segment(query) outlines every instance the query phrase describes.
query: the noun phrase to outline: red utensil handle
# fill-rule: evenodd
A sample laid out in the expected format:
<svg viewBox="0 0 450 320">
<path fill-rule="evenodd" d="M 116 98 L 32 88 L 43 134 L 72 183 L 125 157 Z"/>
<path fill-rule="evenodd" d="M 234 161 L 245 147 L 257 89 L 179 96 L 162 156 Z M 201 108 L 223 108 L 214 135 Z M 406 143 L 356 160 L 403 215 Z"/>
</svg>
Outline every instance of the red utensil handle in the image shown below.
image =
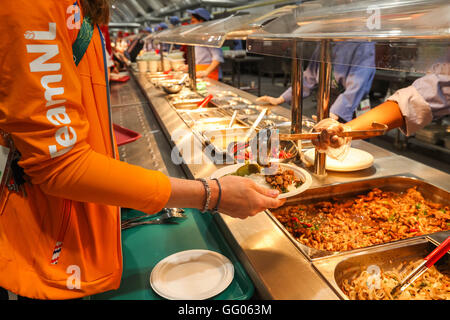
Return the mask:
<svg viewBox="0 0 450 320">
<path fill-rule="evenodd" d="M 424 259 L 428 262 L 424 264 L 429 268 L 435 264 L 440 258 L 450 250 L 450 236 L 436 248 Z"/>
<path fill-rule="evenodd" d="M 202 101 L 197 105 L 202 108 L 205 105 L 213 98 L 213 95 L 211 94 L 209 95 Z"/>
</svg>

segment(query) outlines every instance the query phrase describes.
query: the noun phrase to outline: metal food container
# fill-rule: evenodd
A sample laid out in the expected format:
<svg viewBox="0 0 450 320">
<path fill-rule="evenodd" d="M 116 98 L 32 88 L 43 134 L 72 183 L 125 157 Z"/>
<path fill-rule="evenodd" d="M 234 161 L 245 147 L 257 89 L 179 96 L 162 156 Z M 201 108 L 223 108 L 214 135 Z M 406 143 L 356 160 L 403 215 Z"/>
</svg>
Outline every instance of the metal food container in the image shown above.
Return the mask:
<svg viewBox="0 0 450 320">
<path fill-rule="evenodd" d="M 179 111 L 179 113 L 182 117 L 185 120 L 189 120 L 193 122 L 202 121 L 213 118 L 225 118 L 226 116 L 221 110 L 213 108 L 207 108 L 209 109 L 201 108 L 203 109 L 187 110 Z"/>
<path fill-rule="evenodd" d="M 192 99 L 183 99 L 172 101 L 171 103 L 176 109 L 189 110 L 198 109 L 199 107 L 199 103 L 200 103 L 205 99 L 203 98 L 196 98 Z M 203 107 L 206 108 L 210 108 L 215 106 L 210 102 L 209 102 Z"/>
<path fill-rule="evenodd" d="M 162 72 L 156 72 L 154 73 L 148 73 L 146 74 L 147 78 L 151 80 L 152 79 L 163 79 L 168 77 L 168 75 L 166 73 Z"/>
<path fill-rule="evenodd" d="M 172 79 L 160 78 L 156 78 L 151 80 L 154 85 L 160 87 L 169 85 L 178 84 L 180 81 L 180 79 Z"/>
<path fill-rule="evenodd" d="M 337 294 L 344 300 L 350 300 L 342 289 L 342 285 L 345 280 L 351 281 L 354 276 L 358 276 L 361 272 L 366 271 L 374 275 L 381 270 L 384 272 L 396 269 L 402 264 L 421 260 L 434 250 L 438 244 L 434 240 L 427 237 L 403 240 L 395 243 L 377 246 L 377 247 L 353 253 L 342 254 L 338 256 L 319 259 L 313 262 L 313 266 L 317 269 Z M 445 254 L 435 265 L 438 271 L 446 274 L 450 274 L 450 254 Z"/>
<path fill-rule="evenodd" d="M 225 97 L 238 97 L 238 96 L 235 92 L 229 91 L 222 91 L 217 93 L 216 92 L 215 96 L 220 98 Z"/>
<path fill-rule="evenodd" d="M 272 121 L 273 124 L 285 123 L 290 121 L 291 120 L 287 118 L 279 115 L 271 114 L 266 114 L 263 118 L 263 120 L 268 120 Z M 244 115 L 240 114 L 239 117 L 244 118 L 252 122 L 253 122 L 258 118 L 259 112 L 254 113 L 249 115 Z"/>
<path fill-rule="evenodd" d="M 221 98 L 215 97 L 210 101 L 216 105 L 220 108 L 227 108 L 232 107 L 229 104 L 229 100 L 226 98 Z"/>
<path fill-rule="evenodd" d="M 227 129 L 231 120 L 231 118 L 211 118 L 207 119 L 204 119 L 196 121 L 192 126 L 193 129 L 198 131 L 201 132 L 211 130 L 218 130 Z M 231 128 L 245 128 L 248 126 L 246 126 L 239 121 L 235 121 Z"/>
<path fill-rule="evenodd" d="M 182 100 L 187 99 L 198 99 L 202 98 L 198 93 L 194 92 L 191 91 L 186 88 L 185 89 L 187 90 L 184 90 L 181 92 L 177 94 L 172 95 L 165 97 L 167 98 L 169 102 L 182 102 Z"/>
<path fill-rule="evenodd" d="M 222 155 L 226 156 L 227 152 L 227 148 L 230 143 L 235 142 L 244 142 L 246 135 L 250 128 L 243 128 L 245 129 L 240 128 L 234 129 L 236 128 L 230 128 L 232 129 L 210 130 L 206 131 L 202 133 L 203 137 L 204 137 L 208 144 L 212 145 L 216 153 L 222 154 Z M 250 139 L 256 135 L 256 131 L 251 135 Z"/>
<path fill-rule="evenodd" d="M 348 199 L 368 192 L 377 187 L 383 191 L 404 192 L 408 189 L 414 187 L 422 194 L 425 199 L 437 203 L 446 205 L 450 205 L 450 192 L 444 190 L 411 175 L 412 176 L 391 176 L 353 182 L 337 184 L 314 188 L 312 188 L 298 195 L 287 200 L 284 206 L 313 203 L 320 201 L 328 201 L 333 202 L 333 199 Z M 308 259 L 313 260 L 318 258 L 342 254 L 342 252 L 319 250 L 305 245 L 296 240 L 294 236 L 277 220 L 269 209 L 266 213 L 272 218 L 275 223 Z M 373 245 L 373 246 L 345 251 L 345 253 L 363 251 L 369 248 L 373 248 L 380 245 Z M 405 241 L 406 239 L 389 242 L 391 243 Z M 431 236 L 431 234 L 414 237 Z M 446 232 L 450 235 L 450 231 Z"/>
<path fill-rule="evenodd" d="M 251 101 L 245 98 L 239 97 L 232 97 L 231 100 L 237 102 L 239 104 L 243 104 L 250 105 L 251 103 Z"/>
<path fill-rule="evenodd" d="M 288 122 L 283 122 L 272 125 L 279 130 L 279 133 L 283 133 L 286 134 L 291 133 L 291 121 L 286 121 Z M 314 121 L 308 120 L 302 120 L 302 133 L 310 133 L 316 123 Z M 266 120 L 266 122 L 264 122 L 265 120 L 261 121 L 269 126 L 272 121 L 273 120 Z M 305 144 L 305 142 L 311 142 L 307 140 L 302 140 L 302 144 Z"/>
</svg>

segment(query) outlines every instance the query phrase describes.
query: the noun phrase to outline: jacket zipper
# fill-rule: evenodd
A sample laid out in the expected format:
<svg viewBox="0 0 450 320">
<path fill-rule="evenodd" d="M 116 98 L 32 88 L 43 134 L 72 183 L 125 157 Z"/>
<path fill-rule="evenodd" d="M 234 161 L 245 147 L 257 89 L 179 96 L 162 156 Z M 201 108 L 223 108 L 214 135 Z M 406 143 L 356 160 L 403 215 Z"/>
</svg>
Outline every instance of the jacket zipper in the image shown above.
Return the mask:
<svg viewBox="0 0 450 320">
<path fill-rule="evenodd" d="M 114 133 L 112 117 L 112 112 L 110 100 L 110 90 L 108 76 L 106 57 L 106 47 L 102 33 L 99 26 L 97 24 L 98 32 L 99 32 L 102 44 L 103 59 L 105 75 L 105 80 L 107 91 L 107 99 L 109 119 L 110 131 L 111 143 L 113 155 L 114 159 L 116 159 L 115 143 L 114 137 Z M 121 226 L 119 222 L 118 226 L 119 230 L 119 239 L 120 249 L 121 263 L 123 268 L 123 257 L 122 242 L 121 235 L 122 237 Z M 118 207 L 119 216 L 118 218 L 120 223 L 121 215 L 121 209 L 122 208 Z"/>
<path fill-rule="evenodd" d="M 108 111 L 109 121 L 110 137 L 112 150 L 112 154 L 115 160 L 116 156 L 114 138 L 114 134 L 112 116 L 112 112 L 110 102 L 110 90 L 108 78 L 107 64 L 106 61 L 106 53 L 104 39 L 101 31 L 98 25 L 97 24 L 98 31 L 100 35 L 102 45 L 103 59 L 105 76 L 105 80 L 107 91 L 107 97 Z"/>
</svg>

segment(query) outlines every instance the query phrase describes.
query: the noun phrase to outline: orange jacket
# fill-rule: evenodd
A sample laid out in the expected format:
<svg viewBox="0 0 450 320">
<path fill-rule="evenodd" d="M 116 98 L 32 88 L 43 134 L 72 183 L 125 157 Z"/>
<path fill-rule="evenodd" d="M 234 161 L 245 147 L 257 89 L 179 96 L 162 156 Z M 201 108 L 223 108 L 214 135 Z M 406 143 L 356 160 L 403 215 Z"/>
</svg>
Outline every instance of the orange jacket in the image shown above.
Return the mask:
<svg viewBox="0 0 450 320">
<path fill-rule="evenodd" d="M 17 294 L 37 299 L 64 299 L 80 297 L 119 288 L 122 270 L 120 206 L 134 208 L 150 214 L 160 211 L 167 202 L 171 192 L 169 178 L 159 172 L 147 170 L 118 160 L 108 105 L 102 42 L 99 30 L 95 28 L 92 40 L 80 64 L 76 68 L 72 55 L 72 44 L 76 38 L 81 24 L 76 21 L 80 8 L 73 6 L 74 0 L 11 0 L 0 8 L 0 71 L 0 129 L 11 134 L 16 147 L 21 153 L 21 166 L 31 182 L 25 184 L 26 196 L 13 192 L 6 192 L 0 203 L 0 286 Z"/>
</svg>

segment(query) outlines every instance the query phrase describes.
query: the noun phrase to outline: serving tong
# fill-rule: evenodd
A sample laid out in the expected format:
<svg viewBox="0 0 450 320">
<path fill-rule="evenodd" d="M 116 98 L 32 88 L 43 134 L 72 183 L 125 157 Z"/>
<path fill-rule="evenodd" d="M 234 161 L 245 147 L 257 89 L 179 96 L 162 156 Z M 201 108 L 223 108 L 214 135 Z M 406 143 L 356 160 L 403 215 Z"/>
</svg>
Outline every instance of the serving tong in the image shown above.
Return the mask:
<svg viewBox="0 0 450 320">
<path fill-rule="evenodd" d="M 147 215 L 147 214 L 128 219 L 121 222 L 121 229 L 124 230 L 136 226 L 148 224 L 178 224 L 170 218 L 186 218 L 188 217 L 184 214 L 184 210 L 179 208 L 164 208 L 162 214 L 156 218 L 149 220 L 144 220 L 147 218 L 152 217 L 152 215 Z"/>
<path fill-rule="evenodd" d="M 198 108 L 200 108 L 200 109 L 204 107 L 213 99 L 213 95 L 211 94 L 208 95 L 201 101 L 197 104 Z"/>
<path fill-rule="evenodd" d="M 372 124 L 372 129 L 368 130 L 364 130 L 344 131 L 337 134 L 340 137 L 350 137 L 355 140 L 358 139 L 364 139 L 382 135 L 386 133 L 388 129 L 387 125 L 374 122 Z M 259 145 L 266 144 L 267 154 L 266 158 L 261 159 L 260 152 L 256 152 L 257 156 L 256 161 L 260 166 L 267 167 L 270 162 L 271 146 L 271 139 L 273 128 L 267 128 L 259 131 L 254 139 L 258 139 Z M 321 132 L 314 132 L 310 133 L 288 134 L 282 134 L 278 133 L 278 139 L 281 141 L 285 141 L 308 140 L 319 139 Z M 237 142 L 230 146 L 229 147 L 234 157 L 243 149 L 245 149 L 250 146 L 251 142 L 248 138 L 250 137 L 248 135 L 245 142 Z M 264 115 L 264 111 L 260 114 Z"/>
<path fill-rule="evenodd" d="M 235 110 L 233 113 L 232 117 L 228 125 L 228 128 L 232 128 L 233 125 L 235 121 L 237 116 L 238 110 Z"/>
<path fill-rule="evenodd" d="M 427 256 L 423 260 L 415 269 L 402 280 L 400 284 L 399 284 L 391 290 L 391 295 L 395 296 L 395 295 L 399 294 L 405 290 L 416 280 L 425 272 L 430 268 L 443 256 L 450 250 L 450 236 L 437 247 Z"/>
<path fill-rule="evenodd" d="M 359 130 L 345 131 L 335 134 L 340 137 L 350 137 L 353 139 L 364 139 L 372 137 L 379 136 L 385 134 L 388 129 L 387 125 L 374 122 L 372 124 L 372 129 L 368 130 Z M 300 140 L 308 140 L 319 139 L 321 132 L 314 132 L 310 133 L 286 134 L 279 134 L 279 140 L 289 140 L 293 141 Z"/>
</svg>

